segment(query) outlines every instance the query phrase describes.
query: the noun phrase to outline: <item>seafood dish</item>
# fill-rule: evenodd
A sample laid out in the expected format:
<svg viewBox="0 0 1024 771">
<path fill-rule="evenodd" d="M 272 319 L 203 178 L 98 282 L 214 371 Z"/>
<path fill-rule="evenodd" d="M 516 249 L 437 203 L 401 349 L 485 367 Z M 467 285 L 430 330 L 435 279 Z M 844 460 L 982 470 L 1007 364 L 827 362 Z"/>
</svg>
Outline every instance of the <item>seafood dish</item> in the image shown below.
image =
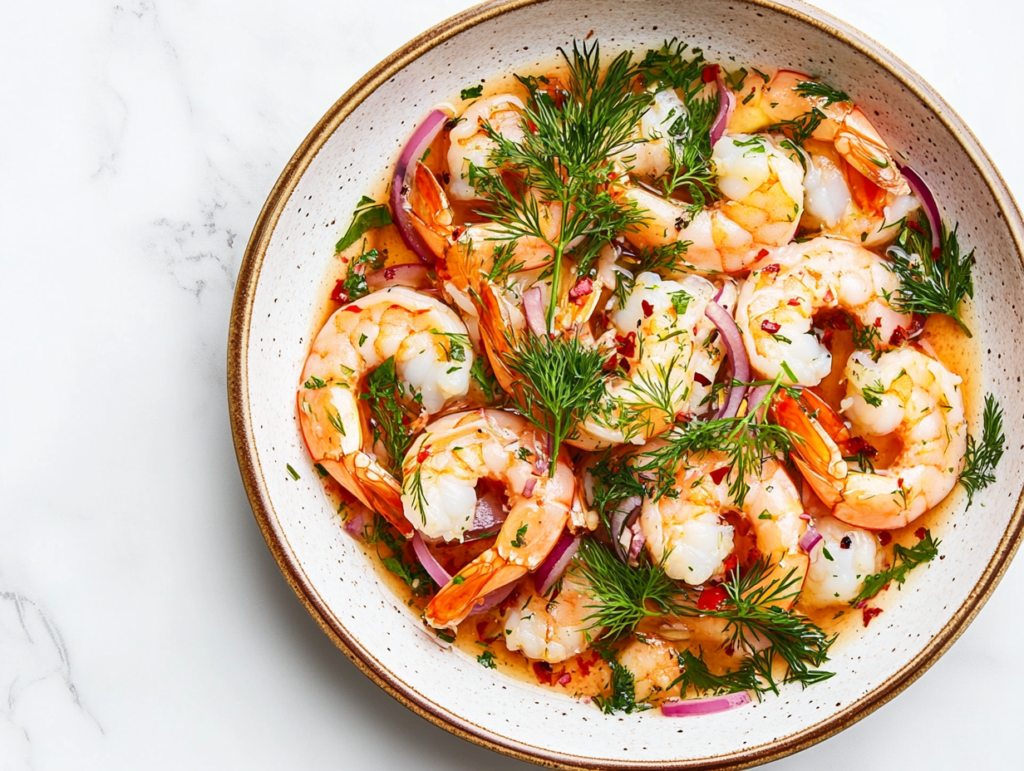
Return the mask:
<svg viewBox="0 0 1024 771">
<path fill-rule="evenodd" d="M 891 149 L 855 98 L 811 75 L 759 64 L 710 63 L 701 50 L 674 39 L 649 50 L 603 53 L 597 40 L 577 41 L 546 67 L 468 86 L 425 116 L 386 173 L 387 189 L 367 191 L 341 233 L 321 302 L 324 308 L 296 388 L 299 431 L 342 527 L 358 541 L 431 638 L 489 669 L 571 696 L 606 714 L 652 711 L 667 717 L 701 716 L 828 680 L 832 645 L 850 645 L 881 613 L 899 613 L 899 590 L 907 581 L 928 581 L 927 564 L 940 556 L 946 524 L 992 482 L 1004 448 L 1001 406 L 976 383 L 980 352 L 971 331 L 974 255 L 909 158 Z"/>
</svg>

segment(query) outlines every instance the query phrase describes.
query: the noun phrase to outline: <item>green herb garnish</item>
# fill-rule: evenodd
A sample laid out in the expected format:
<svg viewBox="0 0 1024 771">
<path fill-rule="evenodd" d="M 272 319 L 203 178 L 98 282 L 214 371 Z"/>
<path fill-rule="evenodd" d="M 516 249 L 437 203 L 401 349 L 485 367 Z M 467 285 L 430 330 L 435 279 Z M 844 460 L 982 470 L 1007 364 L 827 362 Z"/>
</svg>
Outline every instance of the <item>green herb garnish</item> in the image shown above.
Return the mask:
<svg viewBox="0 0 1024 771">
<path fill-rule="evenodd" d="M 1005 449 L 1005 437 L 1003 433 L 1003 410 L 992 394 L 988 394 L 985 399 L 982 438 L 979 445 L 973 435 L 968 435 L 964 466 L 958 479 L 967 491 L 970 505 L 975 494 L 995 481 L 994 469 L 1000 461 Z"/>
</svg>

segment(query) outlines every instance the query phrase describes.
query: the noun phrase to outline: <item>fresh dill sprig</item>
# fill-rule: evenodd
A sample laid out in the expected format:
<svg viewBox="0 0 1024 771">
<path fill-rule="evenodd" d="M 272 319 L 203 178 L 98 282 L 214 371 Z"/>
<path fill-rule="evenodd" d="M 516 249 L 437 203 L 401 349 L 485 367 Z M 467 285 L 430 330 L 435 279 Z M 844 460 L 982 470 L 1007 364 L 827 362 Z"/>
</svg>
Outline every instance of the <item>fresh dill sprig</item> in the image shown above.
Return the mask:
<svg viewBox="0 0 1024 771">
<path fill-rule="evenodd" d="M 929 229 L 916 222 L 906 221 L 894 244 L 886 252 L 891 261 L 887 266 L 900 280 L 899 292 L 885 298 L 891 307 L 899 313 L 942 314 L 950 316 L 968 336 L 973 335 L 960 316 L 960 304 L 966 298 L 974 298 L 974 288 L 971 272 L 975 261 L 974 250 L 962 257 L 956 226 L 951 232 L 942 224 L 941 246 L 933 246 Z"/>
<path fill-rule="evenodd" d="M 638 567 L 631 567 L 618 558 L 611 549 L 589 538 L 583 538 L 573 564 L 573 569 L 590 584 L 596 603 L 586 607 L 592 611 L 585 619 L 594 630 L 604 628 L 603 639 L 611 641 L 631 633 L 642 619 L 674 613 L 682 608 L 678 601 L 682 591 L 665 573 L 661 565 L 654 564 L 645 556 L 641 556 Z"/>
<path fill-rule="evenodd" d="M 422 461 L 417 457 L 414 469 L 411 474 L 406 475 L 402 482 L 402 495 L 412 497 L 412 507 L 420 514 L 423 524 L 426 525 L 426 514 L 427 504 L 422 477 Z M 420 444 L 421 452 L 429 452 L 428 440 L 431 434 L 425 434 Z"/>
<path fill-rule="evenodd" d="M 675 38 L 664 42 L 660 48 L 648 50 L 644 58 L 637 67 L 645 88 L 656 85 L 681 91 L 684 104 L 692 99 L 704 88 L 703 75 L 705 68 L 709 66 L 701 49 L 693 48 Z M 689 48 L 689 58 L 686 56 Z"/>
<path fill-rule="evenodd" d="M 643 247 L 637 250 L 631 246 L 621 250 L 620 259 L 635 276 L 642 272 L 654 272 L 673 271 L 681 269 L 694 269 L 684 258 L 688 249 L 692 245 L 692 241 L 674 241 L 670 244 Z"/>
<path fill-rule="evenodd" d="M 877 361 L 881 352 L 879 347 L 882 342 L 879 328 L 873 325 L 861 325 L 857 319 L 849 318 L 849 324 L 852 334 L 852 341 L 856 350 L 869 351 L 873 360 Z"/>
<path fill-rule="evenodd" d="M 494 376 L 487 357 L 478 355 L 474 359 L 470 372 L 472 379 L 476 382 L 488 403 L 494 403 L 496 394 L 503 393 Z"/>
<path fill-rule="evenodd" d="M 511 275 L 523 269 L 525 262 L 515 260 L 516 241 L 506 241 L 496 245 L 492 255 L 492 265 L 485 277 L 488 283 L 504 286 L 509 280 Z"/>
<path fill-rule="evenodd" d="M 776 661 L 781 660 L 785 665 L 784 682 L 798 682 L 805 686 L 831 678 L 834 673 L 810 668 L 819 667 L 828 660 L 828 652 L 836 637 L 828 635 L 810 619 L 782 606 L 793 602 L 799 594 L 803 580 L 795 568 L 781 577 L 773 577 L 778 566 L 761 557 L 744 572 L 737 567 L 727 573 L 726 581 L 721 586 L 727 596 L 716 610 L 701 610 L 694 604 L 687 606 L 679 615 L 694 616 L 702 615 L 726 620 L 725 632 L 733 649 L 753 651 L 749 658 L 750 664 L 762 681 L 754 685 L 758 695 L 768 691 L 779 693 L 773 673 Z"/>
<path fill-rule="evenodd" d="M 405 549 L 406 539 L 393 531 L 392 526 L 380 514 L 375 514 L 372 524 L 366 529 L 366 542 L 370 545 L 376 544 L 378 557 L 386 568 L 405 582 L 413 591 L 414 595 L 425 595 L 431 591 L 432 580 L 419 561 L 406 558 Z M 382 555 L 380 549 L 381 542 L 386 546 L 390 554 Z"/>
<path fill-rule="evenodd" d="M 593 702 L 605 714 L 612 714 L 618 712 L 630 714 L 651 709 L 653 705 L 636 701 L 635 690 L 635 676 L 629 669 L 613 660 L 608 660 L 608 664 L 612 671 L 611 686 L 611 692 L 610 696 L 598 695 L 593 698 Z"/>
<path fill-rule="evenodd" d="M 533 423 L 553 437 L 552 463 L 548 472 L 553 476 L 560 446 L 565 439 L 570 438 L 586 409 L 600 402 L 605 393 L 606 386 L 603 369 L 607 355 L 606 351 L 586 346 L 576 337 L 560 337 L 553 340 L 527 332 L 509 340 L 509 350 L 502 354 L 509 369 L 522 377 L 524 381 L 513 396 L 523 414 Z"/>
<path fill-rule="evenodd" d="M 768 127 L 767 131 L 785 133 L 793 143 L 802 146 L 808 140 L 827 117 L 819 108 L 815 107 L 808 112 L 802 114 L 793 119 L 778 122 Z"/>
<path fill-rule="evenodd" d="M 799 95 L 810 98 L 824 99 L 824 104 L 820 106 L 826 107 L 836 103 L 851 103 L 852 101 L 848 94 L 823 82 L 817 81 L 803 81 L 796 85 L 793 89 Z"/>
<path fill-rule="evenodd" d="M 547 324 L 550 329 L 561 292 L 562 264 L 572 241 L 584 239 L 571 250 L 579 275 L 585 275 L 600 249 L 616 235 L 641 223 L 641 211 L 634 205 L 625 207 L 608 189 L 616 175 L 614 158 L 635 142 L 632 136 L 640 117 L 651 101 L 652 95 L 632 89 L 637 72 L 629 51 L 616 56 L 605 70 L 601 63 L 599 45 L 574 42 L 571 54 L 559 49 L 567 62 L 568 76 L 565 90 L 557 90 L 551 82 L 533 77 L 518 78 L 529 91 L 522 120 L 525 130 L 521 140 L 512 142 L 487 123 L 483 128 L 494 143 L 486 168 L 470 164 L 469 182 L 490 203 L 490 211 L 482 213 L 499 223 L 496 238 L 512 242 L 524 237 L 537 238 L 553 250 L 551 302 L 547 310 Z M 552 228 L 545 218 L 553 211 L 558 211 L 557 237 L 551 237 Z"/>
<path fill-rule="evenodd" d="M 751 660 L 745 659 L 737 670 L 728 671 L 720 675 L 712 674 L 703 659 L 702 651 L 696 655 L 686 648 L 678 654 L 678 663 L 682 673 L 666 690 L 681 684 L 681 694 L 684 698 L 687 692 L 692 688 L 698 697 L 722 695 L 750 690 L 758 690 L 757 673 Z"/>
<path fill-rule="evenodd" d="M 759 475 L 764 459 L 790 451 L 798 436 L 780 425 L 757 421 L 762 406 L 769 404 L 781 386 L 783 372 L 772 383 L 763 400 L 758 405 L 749 405 L 745 416 L 702 421 L 695 420 L 683 426 L 678 426 L 661 436 L 664 443 L 653 449 L 645 451 L 638 459 L 634 467 L 637 472 L 654 478 L 653 493 L 656 500 L 672 493 L 677 471 L 690 455 L 706 451 L 717 451 L 726 454 L 728 470 L 726 476 L 730 483 L 729 492 L 737 505 L 742 505 L 749 488 L 747 477 Z"/>
<path fill-rule="evenodd" d="M 925 537 L 912 547 L 908 548 L 898 544 L 894 545 L 894 559 L 892 567 L 880 573 L 867 576 L 864 582 L 864 589 L 849 603 L 854 606 L 875 596 L 885 587 L 892 582 L 903 584 L 909 571 L 918 566 L 931 561 L 938 555 L 938 547 L 942 542 L 933 538 L 929 530 L 925 530 Z"/>
<path fill-rule="evenodd" d="M 372 419 L 373 438 L 375 443 L 379 441 L 384 447 L 389 457 L 389 468 L 395 475 L 400 477 L 403 460 L 412 440 L 412 433 L 408 426 L 409 418 L 403 399 L 405 395 L 405 388 L 396 371 L 394 357 L 390 357 L 368 375 L 365 380 L 366 390 L 360 395 L 360 399 L 368 402 Z"/>
<path fill-rule="evenodd" d="M 985 400 L 982 437 L 979 445 L 973 435 L 968 434 L 964 467 L 958 479 L 968 493 L 968 504 L 973 503 L 973 495 L 995 481 L 994 469 L 1000 461 L 1005 449 L 1005 437 L 1003 431 L 1003 410 L 993 395 L 987 394 Z"/>
</svg>

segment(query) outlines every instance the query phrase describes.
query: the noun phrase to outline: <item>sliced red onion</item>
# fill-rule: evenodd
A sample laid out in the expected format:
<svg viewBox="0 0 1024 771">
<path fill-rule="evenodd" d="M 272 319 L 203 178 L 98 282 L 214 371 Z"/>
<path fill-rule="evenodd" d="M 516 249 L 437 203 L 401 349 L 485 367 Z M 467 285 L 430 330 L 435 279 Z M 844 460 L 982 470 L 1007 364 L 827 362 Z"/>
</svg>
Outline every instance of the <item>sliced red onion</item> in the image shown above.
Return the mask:
<svg viewBox="0 0 1024 771">
<path fill-rule="evenodd" d="M 451 581 L 451 577 L 445 569 L 438 563 L 436 559 L 429 550 L 418 531 L 414 533 L 412 540 L 413 549 L 419 561 L 430 577 L 442 588 Z"/>
<path fill-rule="evenodd" d="M 627 564 L 632 567 L 637 567 L 639 564 L 639 555 L 645 544 L 646 539 L 638 520 L 632 523 L 629 527 L 631 538 L 630 546 L 627 555 Z"/>
<path fill-rule="evenodd" d="M 364 518 L 362 512 L 349 518 L 344 525 L 344 530 L 350 535 L 358 540 L 362 538 L 364 527 Z"/>
<path fill-rule="evenodd" d="M 537 478 L 533 477 L 529 477 L 524 484 L 523 495 L 526 498 L 532 498 L 533 493 L 537 482 Z"/>
<path fill-rule="evenodd" d="M 760 414 L 754 419 L 759 423 L 763 423 L 769 404 L 762 404 L 770 390 L 771 386 L 763 385 L 751 389 L 747 397 L 748 406 L 748 410 L 755 410 L 760 404 Z"/>
<path fill-rule="evenodd" d="M 661 706 L 662 714 L 668 717 L 681 717 L 707 715 L 730 710 L 750 703 L 751 699 L 748 692 L 742 690 L 741 692 L 718 696 L 704 698 L 666 701 Z"/>
<path fill-rule="evenodd" d="M 628 552 L 622 541 L 622 535 L 631 525 L 635 523 L 640 514 L 642 499 L 638 496 L 632 496 L 619 504 L 613 513 L 610 522 L 611 531 L 609 535 L 616 553 L 623 562 L 628 562 Z M 632 546 L 632 537 L 629 545 Z"/>
<path fill-rule="evenodd" d="M 426 266 L 420 263 L 406 263 L 387 267 L 370 272 L 366 276 L 367 285 L 372 290 L 376 290 L 391 286 L 402 286 L 417 289 L 429 287 L 431 283 L 428 274 L 428 270 Z"/>
<path fill-rule="evenodd" d="M 553 437 L 550 433 L 546 434 L 545 454 L 535 451 L 534 456 L 534 470 L 537 475 L 542 475 L 548 472 L 551 460 L 551 455 L 553 451 Z M 535 450 L 537 449 L 535 444 Z"/>
<path fill-rule="evenodd" d="M 492 592 L 487 595 L 470 611 L 469 615 L 476 615 L 487 611 L 498 605 L 508 597 L 516 587 L 516 583 L 513 582 Z"/>
<path fill-rule="evenodd" d="M 425 152 L 449 119 L 449 114 L 435 108 L 416 130 L 403 150 L 396 165 L 390 197 L 390 205 L 393 221 L 404 243 L 426 265 L 434 264 L 435 257 L 415 229 L 410 217 L 408 200 L 410 171 Z"/>
<path fill-rule="evenodd" d="M 722 68 L 719 68 L 717 80 L 720 102 L 718 112 L 710 131 L 710 140 L 712 147 L 724 135 L 730 118 L 735 108 L 736 101 L 735 96 L 726 85 Z"/>
<path fill-rule="evenodd" d="M 915 196 L 920 200 L 925 210 L 930 225 L 933 248 L 942 246 L 941 233 L 941 219 L 940 212 L 935 199 L 930 189 L 920 175 L 910 167 L 903 167 L 901 170 Z M 921 255 L 922 259 L 928 255 Z"/>
<path fill-rule="evenodd" d="M 538 591 L 541 595 L 545 595 L 566 570 L 579 547 L 579 538 L 566 531 L 561 537 L 545 560 L 535 572 L 534 579 Z"/>
<path fill-rule="evenodd" d="M 813 525 L 810 525 L 800 539 L 799 544 L 800 548 L 809 554 L 812 550 L 823 538 Z"/>
<path fill-rule="evenodd" d="M 713 300 L 706 307 L 705 314 L 715 325 L 722 337 L 730 363 L 731 378 L 740 381 L 750 381 L 750 365 L 742 336 L 734 320 L 727 310 Z M 729 386 L 726 391 L 725 403 L 715 416 L 716 418 L 731 418 L 736 416 L 747 390 L 746 386 L 733 387 Z"/>
<path fill-rule="evenodd" d="M 523 309 L 527 323 L 534 334 L 539 336 L 547 334 L 547 332 L 540 288 L 536 286 L 526 291 L 523 295 Z"/>
<path fill-rule="evenodd" d="M 507 513 L 498 495 L 492 489 L 477 499 L 475 513 L 471 528 L 466 535 L 471 536 L 475 534 L 494 530 L 502 524 L 507 517 Z"/>
</svg>

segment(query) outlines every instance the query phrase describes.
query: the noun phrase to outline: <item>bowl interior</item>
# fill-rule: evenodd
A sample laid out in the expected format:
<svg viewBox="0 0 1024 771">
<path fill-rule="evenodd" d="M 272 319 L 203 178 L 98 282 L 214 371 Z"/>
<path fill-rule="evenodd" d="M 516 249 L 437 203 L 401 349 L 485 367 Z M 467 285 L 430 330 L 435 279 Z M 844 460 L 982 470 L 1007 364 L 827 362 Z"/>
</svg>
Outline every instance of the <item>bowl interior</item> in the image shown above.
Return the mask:
<svg viewBox="0 0 1024 771">
<path fill-rule="evenodd" d="M 638 2 L 550 0 L 483 14 L 480 23 L 437 32 L 434 45 L 417 40 L 418 57 L 386 63 L 364 90 L 334 106 L 287 169 L 252 241 L 240 285 L 234 327 L 236 429 L 243 466 L 251 465 L 253 504 L 280 561 L 330 630 L 384 683 L 430 715 L 497 748 L 567 765 L 627 767 L 748 762 L 790 751 L 842 727 L 913 678 L 956 635 L 991 586 L 1016 542 L 1022 456 L 1010 452 L 1002 461 L 996 484 L 979 495 L 970 510 L 958 488 L 947 523 L 940 531 L 943 558 L 914 573 L 901 592 L 888 592 L 887 611 L 852 642 L 834 647 L 833 679 L 805 690 L 787 685 L 779 698 L 695 721 L 674 721 L 649 714 L 605 717 L 590 707 L 483 669 L 470 657 L 443 648 L 381 581 L 356 544 L 344 533 L 300 439 L 295 410 L 295 390 L 311 337 L 322 320 L 317 306 L 340 233 L 362 194 L 377 191 L 410 131 L 432 106 L 484 78 L 489 82 L 549 61 L 557 48 L 594 33 L 608 53 L 621 48 L 645 49 L 675 36 L 703 49 L 711 61 L 787 67 L 817 74 L 854 96 L 889 142 L 927 178 L 945 212 L 959 220 L 961 243 L 978 251 L 972 325 L 987 356 L 974 376 L 983 392 L 994 392 L 1012 418 L 1021 413 L 1016 393 L 1024 370 L 1024 358 L 1006 354 L 1024 309 L 1019 216 L 976 143 L 949 113 L 941 120 L 926 102 L 931 92 L 882 50 L 902 79 L 861 49 L 865 39 L 839 25 L 801 5 L 795 12 L 774 4 L 715 0 L 649 0 Z M 1018 420 L 1007 421 L 1007 446 L 1024 445 Z M 976 425 L 981 412 L 975 397 L 969 416 Z M 300 481 L 289 477 L 286 463 L 298 470 Z"/>
</svg>

